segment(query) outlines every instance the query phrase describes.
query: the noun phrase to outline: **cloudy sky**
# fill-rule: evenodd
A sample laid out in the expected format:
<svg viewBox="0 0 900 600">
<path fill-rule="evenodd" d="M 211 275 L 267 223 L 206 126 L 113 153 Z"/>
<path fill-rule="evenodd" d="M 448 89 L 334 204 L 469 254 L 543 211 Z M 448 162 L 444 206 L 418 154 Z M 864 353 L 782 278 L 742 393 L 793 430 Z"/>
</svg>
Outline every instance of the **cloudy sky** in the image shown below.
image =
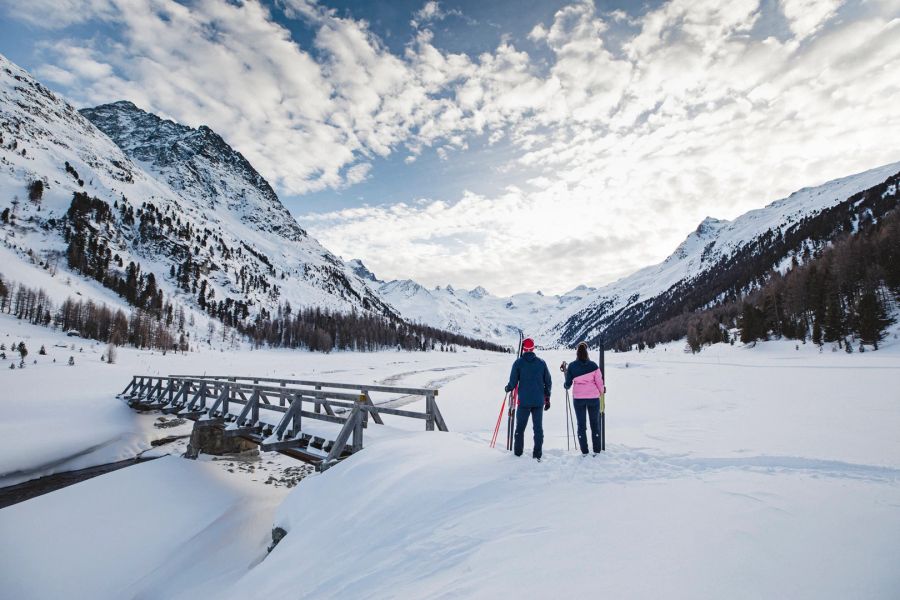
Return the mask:
<svg viewBox="0 0 900 600">
<path fill-rule="evenodd" d="M 798 189 L 900 159 L 900 0 L 684 0 L 637 2 L 508 0 L 493 2 L 252 0 L 0 0 L 0 51 L 81 107 L 127 98 L 146 109 L 195 127 L 206 123 L 239 149 L 273 185 L 303 226 L 344 258 L 360 257 L 382 278 L 413 278 L 427 285 L 484 286 L 496 294 L 526 291 L 563 292 L 579 284 L 600 285 L 665 258 L 706 215 L 729 219 Z"/>
</svg>

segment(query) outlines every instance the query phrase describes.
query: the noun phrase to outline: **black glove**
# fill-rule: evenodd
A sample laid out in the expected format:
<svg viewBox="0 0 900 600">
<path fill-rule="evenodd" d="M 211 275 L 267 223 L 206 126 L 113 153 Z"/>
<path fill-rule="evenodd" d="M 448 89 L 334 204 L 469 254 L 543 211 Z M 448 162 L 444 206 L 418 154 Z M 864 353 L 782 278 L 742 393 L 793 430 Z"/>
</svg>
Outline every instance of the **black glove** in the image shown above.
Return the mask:
<svg viewBox="0 0 900 600">
<path fill-rule="evenodd" d="M 510 392 L 510 390 L 508 386 L 505 386 L 504 389 L 505 392 L 508 393 Z"/>
<path fill-rule="evenodd" d="M 566 372 L 567 368 L 567 362 L 563 361 L 560 367 L 560 371 L 564 373 Z"/>
<path fill-rule="evenodd" d="M 548 395 L 547 397 L 545 397 L 544 407 L 544 411 L 548 411 L 550 408 L 550 399 Z"/>
</svg>

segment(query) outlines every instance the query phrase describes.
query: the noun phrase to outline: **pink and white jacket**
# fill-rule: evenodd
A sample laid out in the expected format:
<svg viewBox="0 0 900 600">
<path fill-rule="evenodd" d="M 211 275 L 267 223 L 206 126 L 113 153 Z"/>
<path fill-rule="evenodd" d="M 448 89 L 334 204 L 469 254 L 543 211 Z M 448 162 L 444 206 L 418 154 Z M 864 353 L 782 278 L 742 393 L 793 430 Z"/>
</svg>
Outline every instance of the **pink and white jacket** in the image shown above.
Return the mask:
<svg viewBox="0 0 900 600">
<path fill-rule="evenodd" d="M 598 366 L 593 361 L 580 361 L 576 360 L 568 365 L 566 372 L 566 380 L 564 386 L 566 389 L 573 388 L 573 399 L 596 399 L 605 393 L 605 387 L 602 374 Z"/>
</svg>

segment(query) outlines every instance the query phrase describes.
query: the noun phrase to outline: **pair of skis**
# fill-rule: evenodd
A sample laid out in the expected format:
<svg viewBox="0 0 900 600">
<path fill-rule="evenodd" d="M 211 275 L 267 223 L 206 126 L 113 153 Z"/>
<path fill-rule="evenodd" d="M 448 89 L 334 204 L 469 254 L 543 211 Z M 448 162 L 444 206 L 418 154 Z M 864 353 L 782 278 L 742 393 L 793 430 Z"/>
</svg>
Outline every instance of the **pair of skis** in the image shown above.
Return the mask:
<svg viewBox="0 0 900 600">
<path fill-rule="evenodd" d="M 490 446 L 491 448 L 495 447 L 498 434 L 503 415 L 506 408 L 507 400 L 509 400 L 509 406 L 507 414 L 507 430 L 506 449 L 509 451 L 513 450 L 514 436 L 515 425 L 514 427 L 516 409 L 518 404 L 518 384 L 513 390 L 505 395 L 503 401 L 495 426 Z M 517 358 L 522 357 L 522 348 L 524 340 L 523 332 L 520 331 Z"/>
<path fill-rule="evenodd" d="M 600 447 L 601 451 L 605 451 L 605 389 L 603 394 L 601 394 L 600 401 L 599 425 L 600 433 Z M 603 377 L 604 387 L 606 386 L 605 359 L 605 341 L 602 335 L 600 339 L 598 359 L 598 366 Z"/>
</svg>

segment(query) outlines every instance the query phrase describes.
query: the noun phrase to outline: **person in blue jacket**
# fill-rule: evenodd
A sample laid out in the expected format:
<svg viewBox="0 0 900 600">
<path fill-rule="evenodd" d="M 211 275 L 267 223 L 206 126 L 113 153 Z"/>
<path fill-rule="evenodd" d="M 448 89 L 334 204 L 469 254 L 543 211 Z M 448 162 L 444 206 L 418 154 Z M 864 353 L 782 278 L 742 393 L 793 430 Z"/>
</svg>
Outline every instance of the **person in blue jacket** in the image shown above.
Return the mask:
<svg viewBox="0 0 900 600">
<path fill-rule="evenodd" d="M 533 424 L 534 440 L 533 458 L 540 461 L 542 454 L 543 433 L 542 422 L 542 411 L 549 410 L 552 382 L 550 373 L 545 362 L 534 354 L 535 345 L 533 339 L 527 338 L 523 341 L 522 354 L 514 363 L 511 370 L 509 381 L 505 388 L 507 393 L 518 387 L 518 403 L 514 443 L 514 454 L 521 457 L 524 447 L 524 434 L 530 416 Z"/>
</svg>

